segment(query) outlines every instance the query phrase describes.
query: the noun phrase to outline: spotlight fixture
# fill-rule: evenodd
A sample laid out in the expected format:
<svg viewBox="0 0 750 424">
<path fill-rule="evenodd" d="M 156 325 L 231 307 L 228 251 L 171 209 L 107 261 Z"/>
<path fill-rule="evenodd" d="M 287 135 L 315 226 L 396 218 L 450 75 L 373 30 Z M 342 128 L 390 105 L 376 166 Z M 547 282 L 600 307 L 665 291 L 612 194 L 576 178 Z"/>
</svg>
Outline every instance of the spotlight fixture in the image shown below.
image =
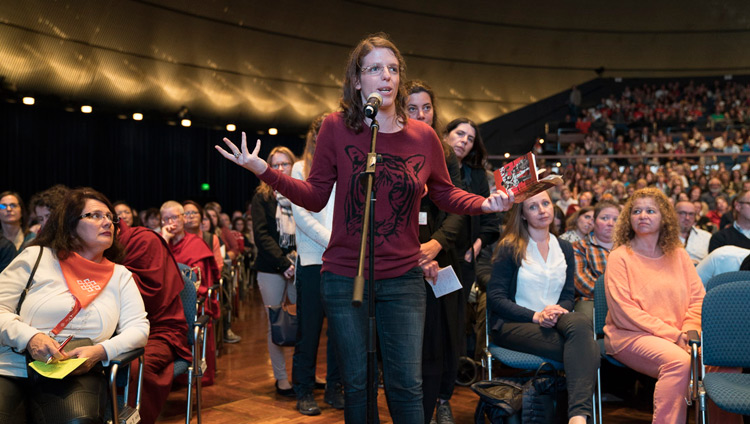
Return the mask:
<svg viewBox="0 0 750 424">
<path fill-rule="evenodd" d="M 278 133 L 278 132 L 277 128 L 269 128 L 268 133 L 270 135 L 277 135 Z"/>
<path fill-rule="evenodd" d="M 81 108 L 81 112 L 85 114 L 87 114 L 92 113 L 93 109 L 92 106 L 88 105 L 82 105 Z"/>
<path fill-rule="evenodd" d="M 540 138 L 539 141 L 540 144 L 544 144 L 545 140 L 542 138 Z"/>
<path fill-rule="evenodd" d="M 140 121 L 143 120 L 143 114 L 141 113 L 135 112 L 137 113 L 133 113 L 132 118 L 132 119 L 136 121 Z"/>
<path fill-rule="evenodd" d="M 23 97 L 22 102 L 23 100 L 23 104 L 28 105 L 34 105 L 35 103 L 35 99 L 34 97 L 26 96 L 27 97 Z"/>
<path fill-rule="evenodd" d="M 181 125 L 184 127 L 190 127 L 192 123 L 190 119 L 185 118 L 181 120 Z"/>
<path fill-rule="evenodd" d="M 506 152 L 504 155 L 505 158 L 509 158 L 510 157 L 510 153 Z"/>
<path fill-rule="evenodd" d="M 556 162 L 556 167 L 559 167 L 557 168 L 561 167 L 561 162 Z"/>
<path fill-rule="evenodd" d="M 226 129 L 228 132 L 232 132 L 236 131 L 236 125 L 231 123 L 226 125 Z"/>
</svg>

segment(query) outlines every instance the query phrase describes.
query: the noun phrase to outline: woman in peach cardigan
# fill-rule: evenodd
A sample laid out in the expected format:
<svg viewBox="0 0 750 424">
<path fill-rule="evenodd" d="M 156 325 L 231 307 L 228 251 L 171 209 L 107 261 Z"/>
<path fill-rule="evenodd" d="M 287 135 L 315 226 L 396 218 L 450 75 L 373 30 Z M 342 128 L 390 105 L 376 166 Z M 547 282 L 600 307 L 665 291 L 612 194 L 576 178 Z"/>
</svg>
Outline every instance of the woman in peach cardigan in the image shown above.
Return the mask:
<svg viewBox="0 0 750 424">
<path fill-rule="evenodd" d="M 685 400 L 690 372 L 690 359 L 686 331 L 701 329 L 701 310 L 705 289 L 689 257 L 678 238 L 678 223 L 675 211 L 664 194 L 656 188 L 645 188 L 635 192 L 628 200 L 617 222 L 615 233 L 615 249 L 610 253 L 605 273 L 606 294 L 609 310 L 604 328 L 606 351 L 616 359 L 634 370 L 658 379 L 654 393 L 654 408 L 653 423 L 686 423 L 687 406 Z M 710 403 L 711 416 L 721 423 L 742 422 L 741 417 L 723 412 Z"/>
</svg>

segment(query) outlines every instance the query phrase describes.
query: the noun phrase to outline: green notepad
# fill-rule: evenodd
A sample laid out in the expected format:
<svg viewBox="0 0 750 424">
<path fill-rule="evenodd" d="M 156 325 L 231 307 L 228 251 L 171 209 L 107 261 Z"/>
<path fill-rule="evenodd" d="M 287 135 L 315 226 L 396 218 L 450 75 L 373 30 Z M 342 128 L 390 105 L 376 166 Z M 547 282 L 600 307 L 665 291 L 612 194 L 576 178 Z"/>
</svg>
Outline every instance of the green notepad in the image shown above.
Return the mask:
<svg viewBox="0 0 750 424">
<path fill-rule="evenodd" d="M 40 361 L 33 361 L 28 365 L 41 375 L 47 378 L 62 379 L 68 375 L 86 361 L 88 358 L 71 358 L 69 359 L 48 364 Z"/>
</svg>

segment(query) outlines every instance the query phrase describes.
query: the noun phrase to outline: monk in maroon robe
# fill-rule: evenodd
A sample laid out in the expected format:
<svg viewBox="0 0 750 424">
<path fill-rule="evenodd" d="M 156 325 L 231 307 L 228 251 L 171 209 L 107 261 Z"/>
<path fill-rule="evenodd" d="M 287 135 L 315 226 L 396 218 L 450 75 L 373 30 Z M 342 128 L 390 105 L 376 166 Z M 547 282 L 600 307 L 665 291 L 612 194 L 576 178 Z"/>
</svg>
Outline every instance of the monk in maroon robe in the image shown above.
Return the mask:
<svg viewBox="0 0 750 424">
<path fill-rule="evenodd" d="M 148 342 L 145 348 L 145 358 L 140 415 L 144 424 L 155 423 L 172 387 L 174 362 L 178 358 L 191 362 L 192 355 L 187 340 L 188 329 L 179 292 L 184 288 L 183 279 L 176 262 L 165 241 L 157 234 L 151 230 L 143 227 L 129 227 L 121 219 L 119 239 L 126 248 L 126 256 L 122 264 L 131 271 L 142 296 L 151 327 Z M 135 403 L 135 384 L 131 384 L 131 401 Z M 131 375 L 133 381 L 137 379 L 137 372 Z"/>
</svg>

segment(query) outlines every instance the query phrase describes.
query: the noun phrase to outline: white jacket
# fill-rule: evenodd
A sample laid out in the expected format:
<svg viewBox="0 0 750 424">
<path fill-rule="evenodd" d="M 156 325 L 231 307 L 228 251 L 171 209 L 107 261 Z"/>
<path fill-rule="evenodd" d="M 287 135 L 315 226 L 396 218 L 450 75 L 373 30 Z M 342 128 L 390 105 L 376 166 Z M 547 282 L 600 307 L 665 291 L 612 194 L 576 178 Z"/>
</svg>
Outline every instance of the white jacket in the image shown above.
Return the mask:
<svg viewBox="0 0 750 424">
<path fill-rule="evenodd" d="M 292 210 L 296 225 L 296 238 L 297 252 L 301 266 L 316 265 L 322 265 L 322 256 L 330 240 L 333 216 L 333 212 L 336 187 L 334 184 L 327 205 L 319 212 L 311 212 L 299 206 L 292 204 Z M 299 161 L 294 164 L 292 171 L 292 177 L 303 181 L 303 161 Z"/>
</svg>

